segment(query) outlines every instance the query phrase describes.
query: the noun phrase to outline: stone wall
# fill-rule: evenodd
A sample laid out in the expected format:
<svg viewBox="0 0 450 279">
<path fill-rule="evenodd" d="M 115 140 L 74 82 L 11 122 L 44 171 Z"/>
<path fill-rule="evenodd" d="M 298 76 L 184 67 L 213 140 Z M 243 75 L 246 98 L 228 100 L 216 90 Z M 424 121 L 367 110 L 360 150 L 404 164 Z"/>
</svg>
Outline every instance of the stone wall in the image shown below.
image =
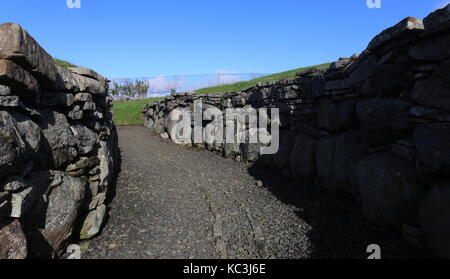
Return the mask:
<svg viewBox="0 0 450 279">
<path fill-rule="evenodd" d="M 240 92 L 202 96 L 189 93 L 176 94 L 159 101 L 147 104 L 143 110 L 144 124 L 158 134 L 173 136 L 172 129 L 179 119 L 175 107 L 194 114 L 194 100 L 203 99 L 203 109 L 213 107 L 221 110 L 225 120 L 227 108 L 280 108 L 280 149 L 276 154 L 259 156 L 259 144 L 243 142 L 239 144 L 223 144 L 215 140 L 217 130 L 213 121 L 203 121 L 207 149 L 238 160 L 249 162 L 257 161 L 267 166 L 275 167 L 299 180 L 324 187 L 334 191 L 345 191 L 353 194 L 360 203 L 365 216 L 375 223 L 401 230 L 407 239 L 417 244 L 424 240 L 435 256 L 450 258 L 450 37 L 450 5 L 429 15 L 423 20 L 409 17 L 375 37 L 362 54 L 339 60 L 326 69 L 311 69 L 297 74 L 297 78 L 261 84 Z M 250 132 L 259 134 L 260 139 L 269 136 L 266 129 L 258 129 Z M 259 118 L 271 116 L 260 112 Z M 236 126 L 236 118 L 232 124 Z"/>
<path fill-rule="evenodd" d="M 51 257 L 58 257 L 64 252 L 67 245 L 71 240 L 88 238 L 97 234 L 105 214 L 106 209 L 104 204 L 108 188 L 114 180 L 115 170 L 117 166 L 117 136 L 112 117 L 111 104 L 112 100 L 108 95 L 108 81 L 94 71 L 84 68 L 65 69 L 56 65 L 52 57 L 19 25 L 12 23 L 0 24 L 0 258 Z"/>
</svg>

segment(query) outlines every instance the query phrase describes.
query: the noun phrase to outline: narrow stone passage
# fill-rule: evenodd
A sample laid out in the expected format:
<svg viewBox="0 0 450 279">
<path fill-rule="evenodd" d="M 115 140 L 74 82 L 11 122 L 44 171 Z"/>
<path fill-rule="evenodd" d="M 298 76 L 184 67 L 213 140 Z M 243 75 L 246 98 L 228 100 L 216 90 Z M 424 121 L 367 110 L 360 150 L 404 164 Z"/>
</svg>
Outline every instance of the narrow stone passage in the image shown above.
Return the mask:
<svg viewBox="0 0 450 279">
<path fill-rule="evenodd" d="M 401 239 L 400 235 L 380 229 L 364 220 L 356 206 L 347 203 L 346 197 L 340 198 L 314 186 L 297 185 L 288 178 L 279 175 L 276 171 L 261 169 L 218 156 L 210 152 L 177 145 L 153 135 L 142 126 L 123 126 L 118 128 L 122 162 L 114 198 L 110 206 L 109 218 L 99 237 L 81 244 L 83 258 L 142 258 L 146 259 L 173 258 L 330 258 L 340 257 L 367 258 L 366 246 L 375 243 L 381 245 L 383 257 L 401 257 L 424 256 L 417 251 L 412 251 Z"/>
</svg>

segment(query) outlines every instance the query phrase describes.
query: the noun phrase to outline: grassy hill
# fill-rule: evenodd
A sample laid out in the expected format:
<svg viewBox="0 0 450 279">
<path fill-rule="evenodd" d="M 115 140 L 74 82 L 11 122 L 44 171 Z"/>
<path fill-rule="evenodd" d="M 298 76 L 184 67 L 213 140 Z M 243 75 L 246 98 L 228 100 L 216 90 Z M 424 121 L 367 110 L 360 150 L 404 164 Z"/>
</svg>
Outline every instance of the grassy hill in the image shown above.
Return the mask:
<svg viewBox="0 0 450 279">
<path fill-rule="evenodd" d="M 62 60 L 54 58 L 55 61 L 57 65 L 63 68 L 76 67 L 77 67 L 77 66 L 69 62 Z"/>
<path fill-rule="evenodd" d="M 142 114 L 141 114 L 143 106 L 148 103 L 163 98 L 149 98 L 147 99 L 143 99 L 125 102 L 114 102 L 113 106 L 114 112 L 114 120 L 117 125 L 142 125 Z"/>
<path fill-rule="evenodd" d="M 288 78 L 294 78 L 296 73 L 303 70 L 314 67 L 328 68 L 331 63 L 326 63 L 320 65 L 296 69 L 279 73 L 269 75 L 246 81 L 200 89 L 194 92 L 200 94 L 223 93 L 240 91 L 253 86 L 260 82 L 275 81 Z M 159 98 L 153 98 L 137 100 L 125 102 L 114 102 L 114 118 L 117 125 L 142 125 L 142 117 L 141 112 L 142 108 L 146 103 L 160 99 L 163 97 Z"/>
<path fill-rule="evenodd" d="M 300 71 L 315 67 L 328 68 L 331 63 L 325 63 L 323 64 L 309 67 L 301 68 L 269 75 L 246 81 L 229 84 L 227 84 L 211 87 L 201 89 L 194 91 L 199 94 L 223 93 L 241 91 L 245 89 L 256 85 L 257 83 L 262 82 L 275 81 L 288 78 L 295 78 L 295 74 Z"/>
</svg>

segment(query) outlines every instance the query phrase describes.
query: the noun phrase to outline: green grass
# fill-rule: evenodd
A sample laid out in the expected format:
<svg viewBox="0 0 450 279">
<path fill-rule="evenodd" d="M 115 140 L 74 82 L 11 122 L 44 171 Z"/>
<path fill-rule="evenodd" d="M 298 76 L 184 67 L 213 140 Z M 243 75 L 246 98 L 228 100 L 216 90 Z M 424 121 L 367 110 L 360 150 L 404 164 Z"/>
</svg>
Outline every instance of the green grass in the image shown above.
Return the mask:
<svg viewBox="0 0 450 279">
<path fill-rule="evenodd" d="M 69 62 L 63 60 L 57 59 L 56 58 L 54 59 L 57 65 L 63 68 L 76 67 L 77 67 L 77 66 Z"/>
<path fill-rule="evenodd" d="M 139 125 L 143 124 L 142 119 L 142 109 L 144 105 L 150 102 L 162 99 L 162 97 L 157 98 L 153 98 L 136 100 L 125 102 L 113 102 L 114 116 L 114 120 L 117 125 Z"/>
<path fill-rule="evenodd" d="M 253 86 L 260 82 L 275 81 L 288 78 L 295 78 L 295 74 L 300 71 L 310 68 L 315 67 L 325 68 L 329 67 L 330 63 L 326 63 L 320 65 L 309 67 L 301 68 L 257 78 L 249 81 L 235 83 L 200 89 L 194 92 L 199 94 L 222 93 L 240 91 Z M 117 125 L 142 125 L 142 109 L 144 105 L 150 102 L 162 99 L 163 97 L 153 98 L 136 100 L 125 102 L 114 102 L 114 120 Z"/>
<path fill-rule="evenodd" d="M 320 65 L 302 68 L 292 70 L 278 73 L 265 76 L 254 79 L 247 81 L 221 85 L 217 86 L 200 89 L 195 91 L 196 93 L 201 94 L 222 93 L 242 91 L 243 90 L 256 85 L 257 83 L 262 82 L 275 81 L 283 79 L 291 78 L 295 78 L 295 74 L 300 71 L 311 68 L 316 67 L 324 68 L 328 68 L 331 63 L 325 63 Z"/>
</svg>

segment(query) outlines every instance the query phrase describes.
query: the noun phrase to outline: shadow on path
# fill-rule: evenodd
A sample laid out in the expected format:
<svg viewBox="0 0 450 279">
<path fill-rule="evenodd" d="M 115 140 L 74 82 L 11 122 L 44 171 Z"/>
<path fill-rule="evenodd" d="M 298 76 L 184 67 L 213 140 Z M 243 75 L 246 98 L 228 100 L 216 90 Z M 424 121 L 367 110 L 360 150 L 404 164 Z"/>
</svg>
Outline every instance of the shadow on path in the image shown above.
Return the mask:
<svg viewBox="0 0 450 279">
<path fill-rule="evenodd" d="M 380 245 L 383 258 L 429 258 L 429 253 L 418 248 L 413 247 L 402 239 L 401 233 L 382 228 L 369 222 L 362 214 L 360 207 L 355 201 L 354 197 L 349 194 L 340 192 L 331 192 L 321 186 L 302 184 L 290 177 L 283 176 L 279 170 L 267 168 L 261 162 L 257 162 L 248 169 L 250 175 L 256 179 L 261 180 L 266 188 L 283 203 L 295 206 L 297 216 L 309 224 L 312 228 L 308 236 L 313 246 L 312 258 L 367 258 L 369 254 L 365 252 L 369 244 L 376 244 Z"/>
</svg>

